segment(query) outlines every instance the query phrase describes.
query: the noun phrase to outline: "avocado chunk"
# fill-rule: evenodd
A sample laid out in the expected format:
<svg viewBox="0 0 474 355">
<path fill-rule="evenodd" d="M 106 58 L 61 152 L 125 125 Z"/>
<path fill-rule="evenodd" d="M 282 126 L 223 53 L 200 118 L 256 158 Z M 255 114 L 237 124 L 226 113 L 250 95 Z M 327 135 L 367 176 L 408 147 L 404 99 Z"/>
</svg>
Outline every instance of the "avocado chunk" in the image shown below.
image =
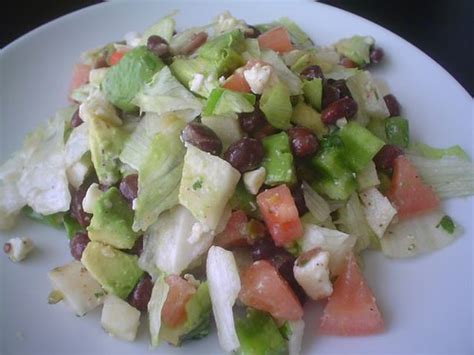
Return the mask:
<svg viewBox="0 0 474 355">
<path fill-rule="evenodd" d="M 207 282 L 203 282 L 199 286 L 195 294 L 190 298 L 185 307 L 186 311 L 186 321 L 176 327 L 172 328 L 163 323 L 160 330 L 160 339 L 177 346 L 181 345 L 182 342 L 189 340 L 193 340 L 202 338 L 208 335 L 210 330 L 210 325 L 211 303 L 208 286 Z"/>
<path fill-rule="evenodd" d="M 127 134 L 122 128 L 114 126 L 97 117 L 92 117 L 89 121 L 89 142 L 91 153 L 91 158 L 98 178 L 100 183 L 106 185 L 111 185 L 117 182 L 120 178 L 120 165 L 118 157 L 123 147 Z"/>
<path fill-rule="evenodd" d="M 305 99 L 312 107 L 320 112 L 322 108 L 322 99 L 323 87 L 321 78 L 317 78 L 310 80 L 303 80 L 303 90 Z"/>
<path fill-rule="evenodd" d="M 275 355 L 288 353 L 288 344 L 283 337 L 271 316 L 263 312 L 251 309 L 249 309 L 246 316 L 237 320 L 235 325 L 240 344 L 239 355 L 263 355 L 270 354 Z"/>
<path fill-rule="evenodd" d="M 101 285 L 106 291 L 124 299 L 129 295 L 143 274 L 143 270 L 140 269 L 137 262 L 137 256 L 125 253 L 110 246 L 99 242 L 92 241 L 87 244 L 82 256 L 81 262 L 89 272 Z"/>
<path fill-rule="evenodd" d="M 264 159 L 261 165 L 265 168 L 267 173 L 265 183 L 268 185 L 292 184 L 296 181 L 296 177 L 293 162 L 293 157 L 290 148 L 288 135 L 284 132 L 280 132 L 280 133 L 265 137 L 262 141 L 263 149 L 264 147 Z"/>
<path fill-rule="evenodd" d="M 95 203 L 93 209 L 93 214 L 90 225 L 87 229 L 89 236 L 91 240 L 105 243 L 119 249 L 131 249 L 139 235 L 139 233 L 133 231 L 132 228 L 134 214 L 127 202 L 116 187 L 112 187 L 102 194 Z"/>
<path fill-rule="evenodd" d="M 102 88 L 104 91 L 108 100 L 116 106 L 124 111 L 130 112 L 134 110 L 136 106 L 131 103 L 136 94 L 140 91 L 146 82 L 150 81 L 155 73 L 164 67 L 164 63 L 144 46 L 140 46 L 133 49 L 125 54 L 118 64 L 114 65 L 108 71 L 102 84 Z"/>
</svg>

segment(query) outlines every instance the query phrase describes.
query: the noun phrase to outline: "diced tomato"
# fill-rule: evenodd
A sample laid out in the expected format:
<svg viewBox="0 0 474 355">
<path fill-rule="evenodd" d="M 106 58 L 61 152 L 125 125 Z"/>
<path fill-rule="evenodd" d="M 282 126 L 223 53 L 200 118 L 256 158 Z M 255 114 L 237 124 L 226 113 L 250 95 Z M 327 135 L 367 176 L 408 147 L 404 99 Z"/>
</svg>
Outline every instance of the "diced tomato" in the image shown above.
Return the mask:
<svg viewBox="0 0 474 355">
<path fill-rule="evenodd" d="M 282 26 L 280 26 L 271 29 L 264 33 L 259 36 L 258 39 L 259 44 L 261 47 L 271 49 L 277 52 L 287 52 L 293 49 L 290 39 L 289 34 L 286 28 Z"/>
<path fill-rule="evenodd" d="M 241 278 L 241 290 L 238 298 L 246 305 L 264 311 L 269 312 L 273 317 L 283 320 L 299 320 L 303 315 L 303 310 L 296 296 L 288 284 L 279 274 L 275 268 L 267 260 L 260 260 L 255 262 L 242 273 Z"/>
<path fill-rule="evenodd" d="M 232 91 L 248 93 L 251 92 L 250 86 L 248 84 L 243 74 L 243 70 L 239 69 L 238 69 L 226 80 L 222 86 L 226 89 L 232 90 Z"/>
<path fill-rule="evenodd" d="M 74 90 L 81 86 L 85 84 L 89 81 L 89 74 L 91 70 L 91 67 L 87 65 L 82 63 L 79 63 L 74 65 L 71 79 L 69 87 L 69 91 L 68 96 L 70 96 Z"/>
<path fill-rule="evenodd" d="M 125 54 L 127 52 L 121 51 L 114 51 L 110 56 L 108 60 L 108 64 L 111 66 L 112 66 L 118 63 L 122 58 Z"/>
<path fill-rule="evenodd" d="M 384 330 L 384 322 L 372 292 L 368 286 L 357 264 L 354 256 L 350 254 L 343 272 L 339 276 L 333 286 L 333 293 L 329 298 L 320 323 L 320 330 L 322 334 L 350 336 L 375 334 Z"/>
<path fill-rule="evenodd" d="M 229 219 L 223 232 L 219 233 L 215 238 L 215 244 L 224 248 L 229 248 L 247 245 L 247 225 L 248 219 L 246 213 L 240 210 L 232 212 L 232 213 Z"/>
<path fill-rule="evenodd" d="M 165 281 L 169 286 L 169 291 L 166 299 L 164 303 L 161 316 L 163 323 L 170 327 L 175 327 L 186 320 L 186 304 L 194 293 L 196 292 L 196 288 L 191 283 L 176 275 L 171 275 L 166 277 Z"/>
<path fill-rule="evenodd" d="M 387 194 L 388 199 L 396 206 L 398 218 L 403 219 L 419 215 L 439 207 L 439 199 L 431 187 L 422 182 L 415 168 L 405 156 L 401 155 L 394 160 L 393 167 L 393 172 L 390 189 Z"/>
<path fill-rule="evenodd" d="M 300 238 L 303 234 L 303 230 L 301 222 L 299 218 L 297 207 L 289 189 L 286 185 L 280 185 L 276 187 L 265 191 L 257 195 L 257 203 L 264 220 L 274 241 L 277 246 L 288 245 L 295 240 Z"/>
</svg>

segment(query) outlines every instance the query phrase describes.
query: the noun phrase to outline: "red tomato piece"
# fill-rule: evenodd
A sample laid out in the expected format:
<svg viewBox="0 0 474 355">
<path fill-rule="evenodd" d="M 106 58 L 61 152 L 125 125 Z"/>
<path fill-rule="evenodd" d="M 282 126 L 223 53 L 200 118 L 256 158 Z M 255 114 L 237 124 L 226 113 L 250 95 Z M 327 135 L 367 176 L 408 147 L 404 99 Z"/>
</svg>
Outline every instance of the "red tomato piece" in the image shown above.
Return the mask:
<svg viewBox="0 0 474 355">
<path fill-rule="evenodd" d="M 431 187 L 422 182 L 415 168 L 405 156 L 401 155 L 394 160 L 393 167 L 393 174 L 390 189 L 386 195 L 395 206 L 397 210 L 397 215 L 400 219 L 404 219 L 425 213 L 439 207 L 439 199 Z"/>
<path fill-rule="evenodd" d="M 163 323 L 170 327 L 174 327 L 186 321 L 186 304 L 196 291 L 195 287 L 187 281 L 176 275 L 171 275 L 166 277 L 165 281 L 169 286 L 169 291 L 163 307 L 161 316 Z"/>
<path fill-rule="evenodd" d="M 241 278 L 241 290 L 238 298 L 246 305 L 269 313 L 274 317 L 283 320 L 299 320 L 303 315 L 303 310 L 296 296 L 286 281 L 282 278 L 274 267 L 267 260 L 260 260 L 255 262 L 242 273 Z"/>
<path fill-rule="evenodd" d="M 248 93 L 251 92 L 250 86 L 248 84 L 243 74 L 243 70 L 239 69 L 238 69 L 226 80 L 222 86 L 226 89 L 232 90 L 232 91 Z"/>
<path fill-rule="evenodd" d="M 274 241 L 277 246 L 288 245 L 303 235 L 303 229 L 294 200 L 288 187 L 283 184 L 260 193 L 257 197 L 257 203 L 266 225 Z"/>
<path fill-rule="evenodd" d="M 74 90 L 85 84 L 89 81 L 89 74 L 91 70 L 91 67 L 87 65 L 82 63 L 79 63 L 74 65 L 70 83 L 68 96 L 70 96 Z"/>
<path fill-rule="evenodd" d="M 215 238 L 215 244 L 224 248 L 229 248 L 247 245 L 247 234 L 248 229 L 247 227 L 248 219 L 246 213 L 240 210 L 232 212 L 232 213 L 229 219 L 223 232 L 219 233 Z"/>
<path fill-rule="evenodd" d="M 108 60 L 108 64 L 111 66 L 115 65 L 116 64 L 122 59 L 126 52 L 120 51 L 114 51 L 110 56 Z"/>
<path fill-rule="evenodd" d="M 264 33 L 259 36 L 258 39 L 259 44 L 261 47 L 271 49 L 277 52 L 287 52 L 292 50 L 293 48 L 291 43 L 289 34 L 286 28 L 282 26 L 280 26 L 271 29 Z"/>
<path fill-rule="evenodd" d="M 320 322 L 320 330 L 322 334 L 350 336 L 375 334 L 384 330 L 384 322 L 372 292 L 368 286 L 357 264 L 354 256 L 351 253 L 344 270 L 339 276 L 333 286 L 333 293 L 329 298 Z"/>
</svg>

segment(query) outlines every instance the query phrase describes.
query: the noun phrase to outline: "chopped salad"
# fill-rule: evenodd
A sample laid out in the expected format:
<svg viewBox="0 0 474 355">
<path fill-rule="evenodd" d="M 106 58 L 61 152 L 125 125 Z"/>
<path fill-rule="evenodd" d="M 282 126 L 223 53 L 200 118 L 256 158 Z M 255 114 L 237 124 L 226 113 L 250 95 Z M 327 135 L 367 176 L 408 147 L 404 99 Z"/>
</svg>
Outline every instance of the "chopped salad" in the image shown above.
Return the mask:
<svg viewBox="0 0 474 355">
<path fill-rule="evenodd" d="M 119 340 L 134 341 L 140 321 L 148 323 L 152 348 L 164 341 L 175 346 L 209 335 L 211 321 L 215 323 L 222 350 L 242 354 L 299 354 L 305 325 L 303 304 L 327 300 L 318 327 L 317 335 L 368 335 L 384 331 L 383 314 L 361 270 L 363 252 L 372 248 L 391 258 L 411 257 L 450 245 L 462 231 L 453 218 L 443 212 L 440 200 L 474 194 L 474 166 L 460 146 L 438 149 L 410 139 L 409 123 L 395 96 L 369 71 L 383 59 L 384 53 L 370 36 L 353 35 L 326 47 L 316 45 L 298 25 L 286 17 L 267 24 L 251 25 L 224 12 L 209 24 L 177 31 L 173 13 L 140 33 L 126 33 L 125 39 L 84 52 L 73 71 L 69 94 L 70 104 L 25 138 L 22 148 L 0 167 L 0 229 L 12 228 L 21 214 L 52 226 L 65 228 L 73 261 L 49 271 L 52 290 L 47 301 L 52 304 L 64 301 L 78 317 L 102 305 L 101 327 Z M 15 262 L 25 257 L 32 244 L 19 239 L 5 244 L 4 249 Z"/>
</svg>

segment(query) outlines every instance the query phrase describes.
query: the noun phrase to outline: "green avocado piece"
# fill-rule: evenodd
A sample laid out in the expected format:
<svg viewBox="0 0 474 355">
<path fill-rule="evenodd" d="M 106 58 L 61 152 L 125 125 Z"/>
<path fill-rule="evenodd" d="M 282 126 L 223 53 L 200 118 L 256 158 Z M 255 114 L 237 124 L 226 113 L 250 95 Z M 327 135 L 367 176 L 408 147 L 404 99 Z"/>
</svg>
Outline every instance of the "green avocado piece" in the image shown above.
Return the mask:
<svg viewBox="0 0 474 355">
<path fill-rule="evenodd" d="M 280 132 L 280 133 L 268 136 L 263 139 L 262 143 L 264 150 L 264 157 L 262 165 L 266 170 L 266 177 L 265 184 L 273 186 L 285 183 L 290 185 L 296 182 L 296 178 L 292 154 L 290 148 L 288 135 L 284 132 Z"/>
<path fill-rule="evenodd" d="M 281 334 L 278 328 L 270 315 L 260 311 L 249 309 L 246 316 L 237 320 L 235 326 L 240 345 L 240 348 L 236 354 L 243 355 L 279 355 L 288 354 L 288 344 Z"/>
<path fill-rule="evenodd" d="M 100 196 L 94 205 L 93 210 L 93 214 L 90 225 L 87 229 L 90 240 L 106 243 L 118 249 L 131 249 L 139 235 L 139 233 L 133 231 L 132 227 L 134 215 L 132 209 L 116 187 L 112 187 Z"/>
<path fill-rule="evenodd" d="M 104 290 L 117 296 L 124 299 L 129 295 L 143 274 L 143 270 L 139 269 L 137 256 L 125 253 L 110 246 L 99 242 L 91 241 L 87 245 L 82 255 L 81 262 L 96 280 L 100 283 Z"/>
<path fill-rule="evenodd" d="M 106 185 L 112 185 L 118 181 L 121 177 L 119 160 L 118 158 L 128 135 L 123 129 L 112 125 L 99 118 L 94 117 L 89 120 L 89 143 L 91 154 L 91 159 L 100 183 Z"/>
<path fill-rule="evenodd" d="M 164 67 L 164 63 L 155 55 L 144 46 L 140 46 L 133 49 L 126 53 L 120 61 L 109 69 L 102 84 L 102 88 L 104 91 L 108 100 L 116 106 L 124 111 L 130 112 L 134 110 L 136 106 L 131 103 L 136 94 L 140 91 L 146 82 L 150 81 L 155 73 Z"/>
<path fill-rule="evenodd" d="M 322 104 L 322 99 L 323 87 L 321 78 L 316 78 L 311 80 L 303 79 L 303 89 L 305 100 L 315 109 L 321 112 Z"/>
<path fill-rule="evenodd" d="M 181 345 L 181 343 L 187 340 L 193 340 L 202 338 L 208 335 L 210 330 L 210 324 L 211 304 L 207 282 L 203 282 L 199 286 L 195 294 L 190 298 L 185 307 L 186 311 L 186 321 L 176 327 L 172 328 L 163 323 L 160 330 L 160 339 L 177 346 Z"/>
</svg>

